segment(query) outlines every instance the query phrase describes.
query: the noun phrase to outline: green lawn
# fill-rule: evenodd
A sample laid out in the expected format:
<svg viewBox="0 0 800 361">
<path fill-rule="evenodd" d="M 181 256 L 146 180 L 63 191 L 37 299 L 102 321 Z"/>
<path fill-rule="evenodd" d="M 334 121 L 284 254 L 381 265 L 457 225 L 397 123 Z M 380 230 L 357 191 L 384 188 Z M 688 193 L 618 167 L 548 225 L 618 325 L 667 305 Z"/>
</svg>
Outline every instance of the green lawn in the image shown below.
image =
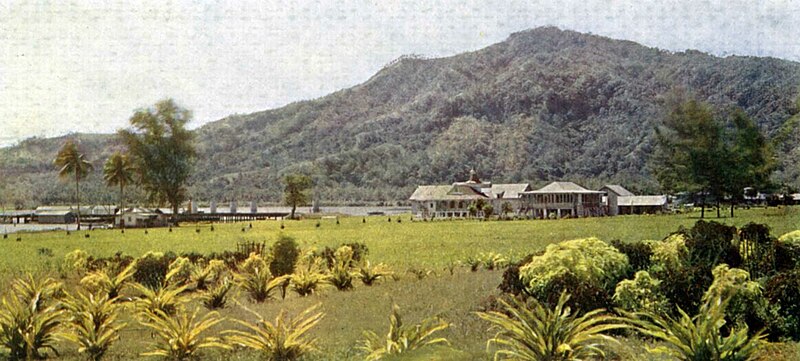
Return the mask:
<svg viewBox="0 0 800 361">
<path fill-rule="evenodd" d="M 346 242 L 365 242 L 369 249 L 368 260 L 388 263 L 398 273 L 399 281 L 388 280 L 369 288 L 359 284 L 353 291 L 341 292 L 329 287 L 307 298 L 292 296 L 255 305 L 241 295 L 236 300 L 270 320 L 282 309 L 295 313 L 317 303 L 326 316 L 312 334 L 318 338 L 319 353 L 306 360 L 359 360 L 363 358 L 354 349 L 364 330 L 371 330 L 383 335 L 387 330 L 389 312 L 393 303 L 400 305 L 405 322 L 413 324 L 425 317 L 438 316 L 452 324 L 442 335 L 450 340 L 452 348 L 438 348 L 423 352 L 404 360 L 471 360 L 490 360 L 491 356 L 486 350 L 486 342 L 493 334 L 488 325 L 476 317 L 473 312 L 483 310 L 497 294 L 502 271 L 470 272 L 462 267 L 451 269 L 445 266 L 479 252 L 491 251 L 518 256 L 538 250 L 550 243 L 593 235 L 605 240 L 619 239 L 625 241 L 662 238 L 680 226 L 691 226 L 697 219 L 697 215 L 628 216 L 547 221 L 457 221 L 411 222 L 409 215 L 387 221 L 387 217 L 368 217 L 365 224 L 360 217 L 334 219 L 310 220 L 284 222 L 285 229 L 281 230 L 279 221 L 254 222 L 251 230 L 249 223 L 227 224 L 203 225 L 185 225 L 175 229 L 126 230 L 124 234 L 117 230 L 73 231 L 68 237 L 65 232 L 19 233 L 22 240 L 17 243 L 15 234 L 3 241 L 4 251 L 0 255 L 0 271 L 5 280 L 23 271 L 55 271 L 67 252 L 79 248 L 97 256 L 109 256 L 119 251 L 136 257 L 148 251 L 198 252 L 203 253 L 233 250 L 239 241 L 273 242 L 281 231 L 293 237 L 304 247 L 336 246 Z M 740 210 L 735 218 L 724 218 L 717 221 L 739 226 L 751 222 L 768 223 L 776 236 L 800 228 L 800 207 Z M 128 315 L 129 324 L 122 332 L 120 341 L 108 354 L 110 360 L 132 360 L 146 350 L 152 339 L 148 331 Z M 608 355 L 611 360 L 662 360 L 647 356 L 642 341 L 627 338 Z M 800 353 L 796 344 L 781 345 L 766 359 L 783 360 L 795 359 Z M 257 355 L 245 352 L 213 352 L 204 354 L 210 359 L 255 360 Z M 233 304 L 221 312 L 223 317 L 253 320 L 253 316 L 241 307 Z M 431 275 L 421 280 L 405 271 L 410 268 L 432 269 Z M 59 347 L 62 359 L 81 359 L 75 351 L 64 344 Z M 227 321 L 216 330 L 237 327 L 233 322 Z M 196 297 L 188 307 L 198 307 Z"/>
<path fill-rule="evenodd" d="M 487 222 L 471 220 L 425 222 L 410 222 L 410 216 L 394 217 L 390 223 L 387 217 L 368 217 L 364 224 L 361 217 L 341 217 L 337 226 L 335 219 L 291 221 L 262 221 L 250 223 L 215 224 L 212 232 L 210 224 L 194 225 L 183 225 L 170 231 L 166 228 L 150 229 L 129 229 L 122 233 L 118 230 L 74 231 L 69 235 L 62 231 L 13 234 L 3 241 L 3 251 L 0 255 L 0 274 L 51 269 L 63 259 L 64 254 L 78 248 L 98 257 L 109 256 L 119 252 L 136 257 L 148 251 L 161 251 L 209 253 L 235 249 L 238 241 L 274 242 L 280 232 L 293 236 L 303 247 L 337 246 L 346 242 L 363 242 L 369 247 L 369 258 L 375 262 L 384 262 L 396 268 L 439 268 L 480 252 L 496 252 L 516 257 L 536 251 L 553 242 L 592 236 L 608 241 L 615 239 L 626 241 L 662 238 L 682 226 L 690 226 L 697 221 L 699 213 L 688 214 L 614 217 L 553 220 L 494 221 Z M 735 218 L 707 219 L 740 226 L 750 222 L 767 223 L 775 236 L 800 228 L 800 208 L 796 207 L 738 210 Z"/>
</svg>

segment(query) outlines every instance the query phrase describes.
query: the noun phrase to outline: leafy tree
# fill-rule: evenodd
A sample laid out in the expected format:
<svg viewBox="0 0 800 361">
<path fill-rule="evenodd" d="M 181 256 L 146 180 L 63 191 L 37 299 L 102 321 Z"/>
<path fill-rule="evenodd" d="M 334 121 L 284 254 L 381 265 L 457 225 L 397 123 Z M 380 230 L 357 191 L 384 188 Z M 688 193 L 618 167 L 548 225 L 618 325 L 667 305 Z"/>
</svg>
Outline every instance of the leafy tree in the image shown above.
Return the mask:
<svg viewBox="0 0 800 361">
<path fill-rule="evenodd" d="M 725 169 L 725 189 L 731 199 L 730 215 L 734 217 L 734 204 L 743 199 L 743 189 L 749 186 L 761 189 L 769 187 L 769 178 L 774 168 L 772 152 L 770 144 L 759 129 L 757 124 L 740 109 L 735 109 L 730 116 L 731 129 L 727 132 L 727 163 Z"/>
<path fill-rule="evenodd" d="M 719 200 L 725 191 L 723 179 L 727 165 L 723 139 L 723 128 L 721 122 L 714 115 L 709 105 L 693 100 L 683 101 L 676 99 L 671 107 L 671 111 L 664 120 L 661 127 L 656 128 L 657 151 L 654 155 L 655 175 L 665 191 L 685 191 L 701 194 L 701 219 L 705 214 L 705 199 L 708 194 Z"/>
<path fill-rule="evenodd" d="M 297 206 L 302 206 L 308 204 L 309 198 L 307 190 L 311 188 L 312 184 L 311 178 L 305 175 L 299 174 L 293 174 L 285 176 L 284 203 L 292 208 L 290 218 L 294 219 Z"/>
<path fill-rule="evenodd" d="M 63 178 L 74 176 L 75 183 L 76 187 L 75 196 L 77 212 L 77 228 L 79 231 L 81 227 L 80 214 L 80 183 L 82 179 L 86 178 L 93 167 L 92 163 L 87 160 L 85 154 L 81 153 L 76 143 L 71 139 L 66 141 L 58 153 L 53 163 L 59 167 L 59 176 Z"/>
<path fill-rule="evenodd" d="M 119 134 L 127 146 L 133 163 L 139 174 L 139 180 L 152 201 L 160 204 L 169 203 L 173 212 L 173 218 L 177 215 L 180 204 L 186 199 L 186 182 L 191 174 L 196 153 L 193 141 L 193 133 L 184 127 L 193 118 L 190 110 L 179 107 L 171 98 L 157 102 L 153 108 L 137 110 L 129 120 L 132 128 L 120 130 Z"/>
<path fill-rule="evenodd" d="M 118 150 L 110 156 L 104 165 L 103 170 L 104 178 L 107 186 L 119 186 L 120 190 L 119 201 L 120 210 L 124 209 L 124 190 L 127 185 L 133 183 L 134 169 L 133 165 L 128 155 L 120 153 Z"/>
</svg>

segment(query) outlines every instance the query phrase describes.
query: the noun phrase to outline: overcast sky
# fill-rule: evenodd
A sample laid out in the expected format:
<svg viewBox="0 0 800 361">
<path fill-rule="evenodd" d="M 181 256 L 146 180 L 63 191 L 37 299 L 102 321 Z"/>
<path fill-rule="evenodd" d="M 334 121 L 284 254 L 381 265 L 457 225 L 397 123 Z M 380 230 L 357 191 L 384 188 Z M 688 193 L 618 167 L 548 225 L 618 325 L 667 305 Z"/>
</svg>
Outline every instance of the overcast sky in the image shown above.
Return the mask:
<svg viewBox="0 0 800 361">
<path fill-rule="evenodd" d="M 363 82 L 390 61 L 406 53 L 440 57 L 478 49 L 506 39 L 512 32 L 548 25 L 638 42 L 647 45 L 675 51 L 696 49 L 718 55 L 768 55 L 800 62 L 800 1 L 661 1 L 657 4 L 642 0 L 604 1 L 578 0 L 546 1 L 390 1 L 233 1 L 158 1 L 133 7 L 129 1 L 39 1 L 5 1 L 0 1 L 0 147 L 33 136 L 54 136 L 76 131 L 110 133 L 125 125 L 133 111 L 169 96 L 195 112 L 192 128 L 234 113 L 246 113 L 277 107 L 298 100 L 315 98 Z"/>
</svg>

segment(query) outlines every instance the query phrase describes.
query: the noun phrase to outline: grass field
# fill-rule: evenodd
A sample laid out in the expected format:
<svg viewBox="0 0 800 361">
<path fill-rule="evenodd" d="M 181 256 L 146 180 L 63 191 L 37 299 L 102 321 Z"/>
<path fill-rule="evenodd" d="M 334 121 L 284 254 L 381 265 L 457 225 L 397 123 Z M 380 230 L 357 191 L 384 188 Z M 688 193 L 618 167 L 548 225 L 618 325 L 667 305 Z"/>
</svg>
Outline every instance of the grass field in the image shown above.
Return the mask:
<svg viewBox="0 0 800 361">
<path fill-rule="evenodd" d="M 486 341 L 494 332 L 473 314 L 489 304 L 492 297 L 497 295 L 502 271 L 470 272 L 462 267 L 453 269 L 446 266 L 480 252 L 497 252 L 518 257 L 538 250 L 553 242 L 590 236 L 627 241 L 662 238 L 682 226 L 690 226 L 697 221 L 697 214 L 651 216 L 628 216 L 547 221 L 457 221 L 411 222 L 408 215 L 388 221 L 386 217 L 368 217 L 365 224 L 360 217 L 342 217 L 337 225 L 334 219 L 285 221 L 283 231 L 279 221 L 269 221 L 235 224 L 215 224 L 213 233 L 210 225 L 183 225 L 170 231 L 166 229 L 129 229 L 124 234 L 117 230 L 101 230 L 74 232 L 49 232 L 13 234 L 3 241 L 3 251 L 0 255 L 0 272 L 4 280 L 27 271 L 57 275 L 57 268 L 66 253 L 78 248 L 97 256 L 109 256 L 120 251 L 127 255 L 138 256 L 148 251 L 164 251 L 209 253 L 235 249 L 236 243 L 241 241 L 274 242 L 280 232 L 294 237 L 303 247 L 337 246 L 346 242 L 364 242 L 369 248 L 368 260 L 389 264 L 400 275 L 399 280 L 388 280 L 371 287 L 361 285 L 345 293 L 328 287 L 312 297 L 300 298 L 292 294 L 286 299 L 253 304 L 240 295 L 236 300 L 270 320 L 282 309 L 295 313 L 318 303 L 326 316 L 314 331 L 321 352 L 307 360 L 359 360 L 363 358 L 353 349 L 366 329 L 383 335 L 387 330 L 389 312 L 393 303 L 399 304 L 406 323 L 417 323 L 424 317 L 439 316 L 452 324 L 442 335 L 450 340 L 451 347 L 434 349 L 405 360 L 490 360 L 491 356 L 486 350 Z M 709 219 L 739 226 L 752 222 L 769 224 L 775 236 L 800 228 L 800 208 L 780 208 L 740 210 L 735 218 Z M 122 360 L 137 358 L 152 341 L 149 331 L 130 318 L 129 325 L 122 331 L 121 340 L 110 352 L 109 359 Z M 633 339 L 624 342 L 609 355 L 610 360 L 665 360 L 648 356 L 641 341 Z M 791 360 L 800 357 L 797 344 L 777 346 L 764 360 Z M 245 352 L 212 352 L 205 355 L 210 359 L 254 360 L 258 356 Z M 221 312 L 226 318 L 253 319 L 241 306 L 232 305 Z M 405 271 L 410 268 L 433 270 L 430 276 L 420 280 Z M 80 359 L 76 352 L 63 344 L 61 359 Z M 218 328 L 235 328 L 234 322 L 226 322 Z M 197 300 L 189 302 L 189 308 L 199 307 Z"/>
<path fill-rule="evenodd" d="M 73 231 L 68 235 L 64 231 L 10 234 L 3 242 L 3 251 L 0 255 L 0 274 L 47 270 L 62 260 L 65 254 L 75 249 L 82 249 L 97 257 L 110 256 L 117 252 L 137 257 L 149 251 L 161 251 L 209 253 L 235 249 L 236 243 L 241 241 L 274 242 L 281 232 L 293 237 L 304 247 L 337 246 L 346 242 L 363 242 L 369 247 L 369 258 L 375 262 L 384 262 L 396 268 L 440 268 L 480 252 L 496 252 L 517 257 L 536 251 L 553 242 L 592 236 L 608 241 L 616 239 L 627 241 L 662 238 L 682 226 L 692 226 L 698 219 L 699 213 L 688 214 L 547 220 L 497 221 L 486 222 L 473 220 L 422 222 L 410 222 L 410 216 L 394 217 L 390 223 L 387 217 L 367 217 L 365 224 L 361 217 L 341 217 L 337 226 L 335 219 L 310 219 L 298 221 L 264 221 L 249 223 L 215 224 L 212 232 L 210 224 L 194 225 L 185 224 L 170 231 L 166 228 L 148 229 L 129 229 L 122 233 L 118 230 Z M 800 207 L 779 208 L 738 210 L 735 218 L 707 218 L 714 221 L 740 226 L 750 222 L 769 224 L 775 236 L 800 228 Z"/>
</svg>

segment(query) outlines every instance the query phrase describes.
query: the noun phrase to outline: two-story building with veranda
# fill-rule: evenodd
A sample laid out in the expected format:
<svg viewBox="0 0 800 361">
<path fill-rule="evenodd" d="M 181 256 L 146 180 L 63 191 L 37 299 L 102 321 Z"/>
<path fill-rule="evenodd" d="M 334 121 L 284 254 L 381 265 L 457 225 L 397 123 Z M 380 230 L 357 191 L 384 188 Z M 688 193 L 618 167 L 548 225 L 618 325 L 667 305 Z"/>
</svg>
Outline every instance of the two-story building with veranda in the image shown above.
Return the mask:
<svg viewBox="0 0 800 361">
<path fill-rule="evenodd" d="M 419 185 L 409 199 L 412 205 L 412 212 L 418 218 L 461 218 L 469 216 L 469 208 L 471 204 L 481 202 L 492 205 L 495 214 L 500 214 L 506 202 L 513 212 L 518 214 L 523 207 L 521 197 L 523 192 L 529 191 L 530 187 L 528 183 L 512 184 L 494 184 L 480 180 L 474 170 L 471 170 L 469 180 L 462 182 L 457 182 L 450 185 Z M 478 216 L 483 216 L 481 211 Z"/>
<path fill-rule="evenodd" d="M 608 214 L 608 208 L 603 202 L 603 192 L 586 189 L 572 182 L 553 182 L 537 190 L 522 192 L 522 203 L 527 216 L 535 218 L 589 217 L 596 216 L 603 216 Z"/>
</svg>

